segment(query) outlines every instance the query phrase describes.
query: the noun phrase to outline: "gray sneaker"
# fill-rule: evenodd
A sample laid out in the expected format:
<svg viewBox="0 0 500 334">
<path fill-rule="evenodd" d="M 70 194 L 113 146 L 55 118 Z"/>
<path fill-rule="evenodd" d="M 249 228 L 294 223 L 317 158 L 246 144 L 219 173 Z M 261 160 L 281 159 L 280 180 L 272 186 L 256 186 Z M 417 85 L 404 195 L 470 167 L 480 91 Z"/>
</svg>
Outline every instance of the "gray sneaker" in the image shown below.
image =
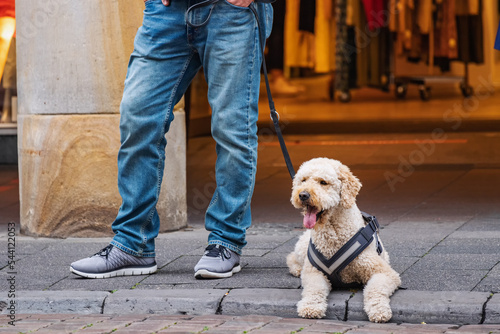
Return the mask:
<svg viewBox="0 0 500 334">
<path fill-rule="evenodd" d="M 97 253 L 90 257 L 82 259 L 71 264 L 70 269 L 71 272 L 77 275 L 88 278 L 109 278 L 119 276 L 131 276 L 149 274 L 156 272 L 157 266 L 154 258 L 138 257 L 128 254 L 110 244 Z"/>
<path fill-rule="evenodd" d="M 239 261 L 241 256 L 223 246 L 212 244 L 207 247 L 203 256 L 195 267 L 195 278 L 199 279 L 202 278 L 225 278 L 230 277 L 234 274 L 242 270 Z"/>
</svg>

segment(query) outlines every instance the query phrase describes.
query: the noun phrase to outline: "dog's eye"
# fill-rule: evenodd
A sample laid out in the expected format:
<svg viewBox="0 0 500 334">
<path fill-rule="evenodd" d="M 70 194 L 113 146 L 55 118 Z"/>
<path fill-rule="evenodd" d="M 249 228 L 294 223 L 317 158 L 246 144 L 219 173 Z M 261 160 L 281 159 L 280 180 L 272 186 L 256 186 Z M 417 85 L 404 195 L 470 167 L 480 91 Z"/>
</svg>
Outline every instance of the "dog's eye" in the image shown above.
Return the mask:
<svg viewBox="0 0 500 334">
<path fill-rule="evenodd" d="M 321 185 L 328 185 L 328 183 L 326 181 L 322 180 L 320 182 Z"/>
<path fill-rule="evenodd" d="M 301 180 L 303 181 L 301 182 L 304 182 L 308 179 L 305 178 Z"/>
</svg>

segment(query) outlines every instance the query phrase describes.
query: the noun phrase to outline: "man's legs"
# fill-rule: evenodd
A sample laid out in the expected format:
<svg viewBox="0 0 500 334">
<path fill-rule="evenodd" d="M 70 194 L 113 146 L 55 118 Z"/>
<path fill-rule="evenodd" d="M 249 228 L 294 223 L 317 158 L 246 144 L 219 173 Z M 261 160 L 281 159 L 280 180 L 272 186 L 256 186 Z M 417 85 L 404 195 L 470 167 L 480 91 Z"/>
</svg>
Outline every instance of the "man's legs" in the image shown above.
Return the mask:
<svg viewBox="0 0 500 334">
<path fill-rule="evenodd" d="M 159 230 L 159 220 L 156 207 L 163 175 L 166 142 L 165 135 L 173 118 L 173 107 L 178 102 L 201 65 L 198 54 L 189 46 L 184 17 L 188 1 L 174 1 L 167 7 L 162 4 L 161 0 L 148 0 L 146 4 L 143 24 L 137 34 L 134 45 L 134 51 L 131 55 L 120 112 L 121 145 L 118 157 L 118 184 L 122 202 L 118 215 L 112 226 L 115 236 L 111 242 L 112 247 L 94 257 L 82 260 L 86 262 L 72 264 L 72 270 L 76 268 L 79 274 L 87 272 L 112 272 L 116 274 L 116 267 L 126 267 L 128 259 L 137 267 L 137 258 L 142 259 L 141 266 L 151 267 L 155 256 L 154 240 Z M 115 253 L 119 255 L 112 265 L 106 260 Z M 118 274 L 134 274 L 133 270 L 121 270 Z M 149 273 L 139 270 L 135 274 Z"/>
<path fill-rule="evenodd" d="M 205 221 L 206 228 L 211 232 L 209 236 L 209 246 L 205 255 L 195 268 L 195 277 L 227 277 L 239 270 L 239 255 L 246 244 L 245 235 L 251 224 L 250 203 L 254 188 L 257 160 L 257 132 L 258 106 L 262 53 L 258 27 L 256 19 L 250 8 L 237 7 L 222 0 L 214 6 L 210 20 L 206 26 L 199 29 L 199 35 L 194 38 L 195 45 L 201 57 L 208 85 L 208 97 L 212 110 L 212 134 L 216 142 L 217 161 L 216 166 L 216 177 L 217 187 L 207 210 Z M 272 23 L 272 8 L 270 4 L 251 4 L 257 9 L 261 26 L 267 37 Z M 198 18 L 202 20 L 208 15 L 201 8 Z M 196 10 L 192 16 L 196 23 Z M 223 261 L 216 261 L 218 256 Z"/>
</svg>

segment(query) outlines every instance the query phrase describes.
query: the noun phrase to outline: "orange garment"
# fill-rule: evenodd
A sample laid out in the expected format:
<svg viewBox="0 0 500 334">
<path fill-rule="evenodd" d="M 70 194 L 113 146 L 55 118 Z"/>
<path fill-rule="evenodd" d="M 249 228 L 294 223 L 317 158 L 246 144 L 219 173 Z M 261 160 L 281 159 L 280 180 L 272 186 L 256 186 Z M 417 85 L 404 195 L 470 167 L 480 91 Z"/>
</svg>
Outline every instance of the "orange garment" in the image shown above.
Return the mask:
<svg viewBox="0 0 500 334">
<path fill-rule="evenodd" d="M 10 17 L 15 18 L 15 0 L 0 0 L 0 17 Z"/>
</svg>

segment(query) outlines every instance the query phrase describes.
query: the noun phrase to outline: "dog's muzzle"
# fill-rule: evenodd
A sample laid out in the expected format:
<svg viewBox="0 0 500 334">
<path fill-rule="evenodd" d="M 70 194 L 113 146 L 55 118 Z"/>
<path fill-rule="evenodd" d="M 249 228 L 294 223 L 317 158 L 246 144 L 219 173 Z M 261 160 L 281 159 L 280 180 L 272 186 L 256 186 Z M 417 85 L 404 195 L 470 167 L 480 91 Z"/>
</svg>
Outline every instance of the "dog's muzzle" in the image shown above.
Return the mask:
<svg viewBox="0 0 500 334">
<path fill-rule="evenodd" d="M 310 195 L 307 191 L 301 191 L 303 192 L 299 193 L 299 199 L 303 202 L 305 202 L 309 200 L 311 196 Z"/>
</svg>

